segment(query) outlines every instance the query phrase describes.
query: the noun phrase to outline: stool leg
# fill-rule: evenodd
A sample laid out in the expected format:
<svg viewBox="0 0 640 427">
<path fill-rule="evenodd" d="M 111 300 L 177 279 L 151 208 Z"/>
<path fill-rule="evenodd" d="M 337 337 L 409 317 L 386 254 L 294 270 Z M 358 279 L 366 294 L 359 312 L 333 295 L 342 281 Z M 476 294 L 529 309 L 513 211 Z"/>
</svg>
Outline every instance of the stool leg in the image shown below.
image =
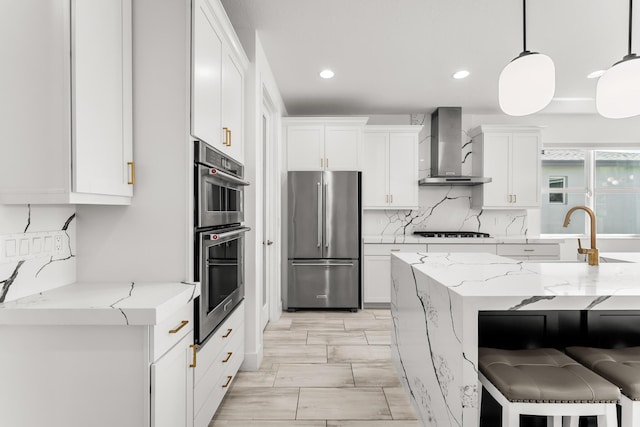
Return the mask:
<svg viewBox="0 0 640 427">
<path fill-rule="evenodd" d="M 597 415 L 597 427 L 617 427 L 617 417 L 616 406 L 612 404 L 608 404 L 605 410 L 605 415 Z"/>
<path fill-rule="evenodd" d="M 502 427 L 519 427 L 520 423 L 519 424 L 520 418 L 520 414 L 509 407 L 509 405 L 504 405 L 502 409 Z"/>
<path fill-rule="evenodd" d="M 563 427 L 578 427 L 579 425 L 579 416 L 567 416 L 563 417 Z"/>
<path fill-rule="evenodd" d="M 547 427 L 562 427 L 562 416 L 547 416 Z"/>
</svg>

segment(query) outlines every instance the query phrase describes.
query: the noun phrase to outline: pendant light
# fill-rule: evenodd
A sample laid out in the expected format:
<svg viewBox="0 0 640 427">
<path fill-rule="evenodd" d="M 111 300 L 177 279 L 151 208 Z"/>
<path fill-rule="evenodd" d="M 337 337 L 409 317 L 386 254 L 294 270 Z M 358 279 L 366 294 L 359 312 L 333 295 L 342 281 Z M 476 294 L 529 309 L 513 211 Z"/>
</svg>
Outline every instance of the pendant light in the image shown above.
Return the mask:
<svg viewBox="0 0 640 427">
<path fill-rule="evenodd" d="M 512 116 L 522 116 L 535 113 L 546 107 L 553 98 L 555 90 L 555 65 L 549 56 L 535 52 L 528 51 L 526 47 L 526 0 L 523 0 L 523 51 L 502 70 L 499 79 L 499 104 L 503 112 Z"/>
<path fill-rule="evenodd" d="M 627 118 L 640 114 L 640 61 L 638 56 L 632 52 L 632 18 L 633 0 L 630 0 L 629 7 L 628 54 L 620 61 L 616 63 L 601 76 L 598 81 L 596 91 L 596 106 L 598 113 L 607 118 Z"/>
</svg>

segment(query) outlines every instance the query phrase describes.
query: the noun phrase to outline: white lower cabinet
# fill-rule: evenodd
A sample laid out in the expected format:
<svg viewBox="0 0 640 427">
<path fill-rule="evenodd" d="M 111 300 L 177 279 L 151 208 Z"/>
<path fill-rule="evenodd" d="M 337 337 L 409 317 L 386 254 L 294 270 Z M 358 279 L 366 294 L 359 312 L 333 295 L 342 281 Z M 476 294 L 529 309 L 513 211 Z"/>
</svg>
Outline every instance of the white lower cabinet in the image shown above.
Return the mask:
<svg viewBox="0 0 640 427">
<path fill-rule="evenodd" d="M 194 375 L 194 427 L 207 427 L 229 387 L 233 381 L 244 358 L 244 303 L 241 303 L 235 310 L 218 328 L 213 335 L 199 350 L 197 354 Z"/>
<path fill-rule="evenodd" d="M 502 244 L 497 246 L 497 255 L 519 260 L 560 260 L 560 249 L 559 244 Z"/>
<path fill-rule="evenodd" d="M 457 253 L 464 252 L 481 253 L 485 253 L 496 254 L 496 244 L 431 244 L 431 242 L 428 246 L 428 252 Z"/>
<path fill-rule="evenodd" d="M 391 285 L 390 272 L 391 252 L 427 252 L 427 244 L 364 244 L 364 260 L 363 301 L 364 305 L 390 304 Z"/>
</svg>

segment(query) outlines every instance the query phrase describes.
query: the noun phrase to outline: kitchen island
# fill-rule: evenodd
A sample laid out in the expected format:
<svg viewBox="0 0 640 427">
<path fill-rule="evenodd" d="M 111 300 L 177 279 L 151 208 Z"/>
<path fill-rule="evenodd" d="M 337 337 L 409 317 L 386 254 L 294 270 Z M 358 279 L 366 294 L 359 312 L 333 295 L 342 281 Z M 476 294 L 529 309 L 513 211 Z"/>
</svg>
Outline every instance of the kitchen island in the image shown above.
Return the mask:
<svg viewBox="0 0 640 427">
<path fill-rule="evenodd" d="M 608 262 L 596 267 L 577 262 L 529 263 L 484 253 L 396 253 L 392 258 L 391 274 L 392 358 L 419 418 L 425 426 L 477 426 L 479 414 L 477 355 L 480 312 L 548 311 L 640 310 L 640 264 L 629 262 Z"/>
</svg>

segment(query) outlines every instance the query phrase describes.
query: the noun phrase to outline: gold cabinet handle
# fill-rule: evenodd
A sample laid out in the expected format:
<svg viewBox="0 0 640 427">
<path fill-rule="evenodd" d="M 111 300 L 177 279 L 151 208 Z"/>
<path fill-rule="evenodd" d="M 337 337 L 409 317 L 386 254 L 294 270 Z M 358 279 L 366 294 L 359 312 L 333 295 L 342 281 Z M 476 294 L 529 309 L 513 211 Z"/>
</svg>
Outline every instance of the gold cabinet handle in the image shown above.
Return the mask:
<svg viewBox="0 0 640 427">
<path fill-rule="evenodd" d="M 517 203 L 517 195 L 514 195 L 513 198 L 513 202 L 516 203 Z"/>
<path fill-rule="evenodd" d="M 196 351 L 197 347 L 194 343 L 189 346 L 192 350 L 192 363 L 188 366 L 191 368 L 195 368 L 197 363 L 197 355 Z"/>
<path fill-rule="evenodd" d="M 186 326 L 189 322 L 188 320 L 182 320 L 179 326 L 174 329 L 169 330 L 169 334 L 174 334 L 176 333 Z"/>
<path fill-rule="evenodd" d="M 393 195 L 390 195 L 390 203 L 393 203 Z"/>
<path fill-rule="evenodd" d="M 232 329 L 228 329 L 226 334 L 222 336 L 222 338 L 226 338 L 229 337 L 232 332 Z"/>
<path fill-rule="evenodd" d="M 228 142 L 229 130 L 227 127 L 223 127 L 224 137 L 223 145 L 228 146 Z"/>
<path fill-rule="evenodd" d="M 131 185 L 135 184 L 135 162 L 131 161 L 132 162 L 127 162 L 127 165 L 130 166 L 131 178 L 127 183 L 127 184 Z"/>
<path fill-rule="evenodd" d="M 232 144 L 232 133 L 231 129 L 226 130 L 228 131 L 228 146 L 230 147 Z"/>
<path fill-rule="evenodd" d="M 508 202 L 511 203 L 512 203 L 512 197 L 514 197 L 510 194 L 509 196 L 508 194 L 509 199 Z"/>
<path fill-rule="evenodd" d="M 233 377 L 234 376 L 227 376 L 227 381 L 223 386 L 222 384 L 222 388 L 227 388 L 229 385 Z"/>
<path fill-rule="evenodd" d="M 385 199 L 386 203 L 389 203 L 389 195 L 384 196 L 386 197 L 386 201 Z"/>
<path fill-rule="evenodd" d="M 227 363 L 230 359 L 233 353 L 231 352 L 227 352 L 227 356 L 223 361 L 222 359 L 222 363 Z"/>
</svg>

